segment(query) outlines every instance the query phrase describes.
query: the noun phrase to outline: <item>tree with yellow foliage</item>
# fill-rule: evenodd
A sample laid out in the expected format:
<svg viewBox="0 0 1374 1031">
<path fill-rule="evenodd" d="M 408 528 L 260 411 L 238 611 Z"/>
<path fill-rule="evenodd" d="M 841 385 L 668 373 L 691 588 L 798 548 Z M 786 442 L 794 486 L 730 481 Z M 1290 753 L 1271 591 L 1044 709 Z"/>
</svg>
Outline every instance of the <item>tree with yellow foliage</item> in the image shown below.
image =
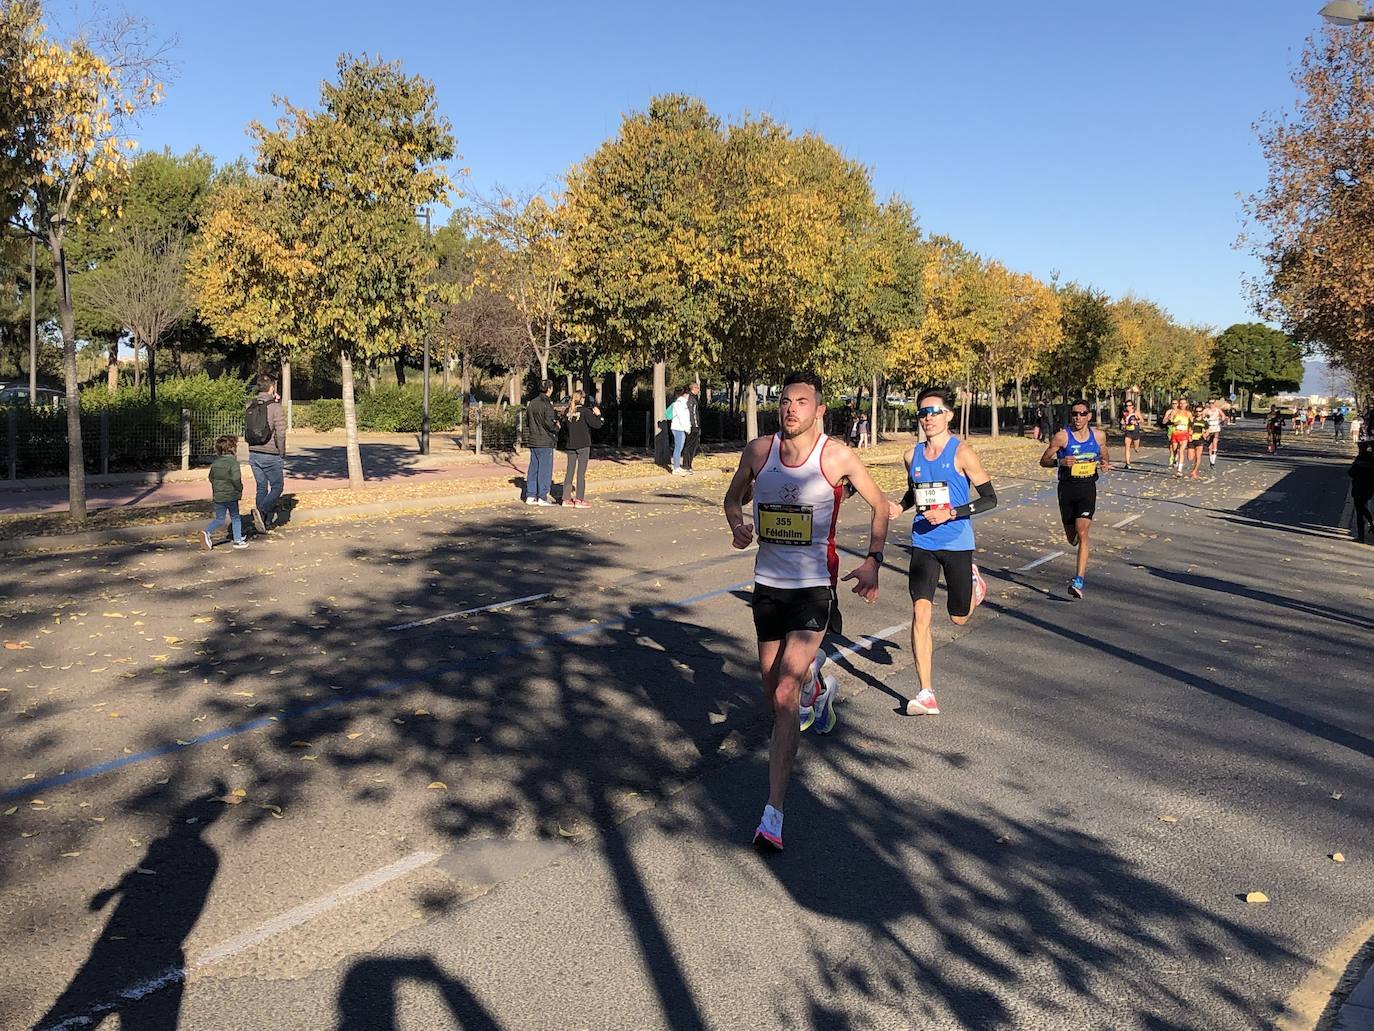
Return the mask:
<svg viewBox="0 0 1374 1031">
<path fill-rule="evenodd" d="M 134 143 L 125 130 L 132 120 L 161 99 L 164 87 L 153 75 L 160 66 L 160 52 L 148 48 L 143 24 L 126 18 L 107 28 L 97 46 L 81 35 L 65 44 L 49 37 L 37 0 L 8 0 L 0 5 L 0 199 L 9 221 L 48 247 L 57 285 L 58 319 L 63 337 L 69 460 L 69 514 L 77 522 L 86 518 L 85 479 L 80 420 L 75 318 L 66 266 L 65 240 L 68 228 L 87 211 L 100 211 L 126 173 Z"/>
</svg>

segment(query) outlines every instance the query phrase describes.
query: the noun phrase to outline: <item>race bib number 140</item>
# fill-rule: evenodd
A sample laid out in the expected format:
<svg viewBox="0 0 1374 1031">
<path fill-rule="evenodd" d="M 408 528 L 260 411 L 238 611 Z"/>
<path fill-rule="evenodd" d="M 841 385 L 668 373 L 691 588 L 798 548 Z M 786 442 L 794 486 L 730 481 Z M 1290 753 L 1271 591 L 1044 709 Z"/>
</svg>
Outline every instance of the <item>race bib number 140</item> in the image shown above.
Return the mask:
<svg viewBox="0 0 1374 1031">
<path fill-rule="evenodd" d="M 947 508 L 951 507 L 949 486 L 945 481 L 924 481 L 914 483 L 913 490 L 916 512 L 921 513 L 934 508 Z"/>
</svg>

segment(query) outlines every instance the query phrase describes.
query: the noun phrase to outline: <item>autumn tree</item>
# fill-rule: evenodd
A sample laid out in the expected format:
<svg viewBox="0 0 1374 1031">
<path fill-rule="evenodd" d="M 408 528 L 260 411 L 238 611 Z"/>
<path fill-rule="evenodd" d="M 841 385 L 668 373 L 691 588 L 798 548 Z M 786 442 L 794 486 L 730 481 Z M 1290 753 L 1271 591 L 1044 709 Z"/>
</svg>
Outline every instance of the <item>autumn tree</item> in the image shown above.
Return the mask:
<svg viewBox="0 0 1374 1031">
<path fill-rule="evenodd" d="M 67 405 L 69 514 L 77 522 L 86 518 L 85 480 L 78 393 L 77 334 L 66 257 L 67 230 L 84 211 L 108 206 L 112 186 L 125 171 L 134 142 L 125 131 L 134 118 L 161 99 L 163 87 L 153 76 L 160 64 L 160 52 L 150 45 L 144 24 L 126 17 L 97 32 L 80 35 L 65 44 L 49 37 L 37 0 L 6 0 L 0 8 L 0 197 L 6 198 L 8 219 L 48 248 L 57 288 L 57 311 L 63 342 Z"/>
<path fill-rule="evenodd" d="M 235 256 L 233 268 L 215 271 L 206 250 L 197 272 L 203 311 L 220 332 L 264 335 L 254 324 L 257 312 L 279 333 L 279 343 L 289 348 L 320 348 L 340 364 L 350 487 L 361 487 L 363 476 L 357 434 L 354 363 L 394 354 L 422 335 L 429 319 L 436 257 L 415 215 L 418 208 L 445 201 L 450 181 L 440 162 L 454 155 L 450 124 L 438 114 L 432 85 L 420 77 L 406 76 L 397 64 L 344 55 L 338 59 L 338 82 L 323 84 L 320 110 L 312 112 L 282 100 L 283 114 L 273 129 L 253 122 L 260 179 L 225 199 L 206 225 L 207 246 Z"/>
<path fill-rule="evenodd" d="M 970 340 L 961 323 L 965 306 L 964 293 L 969 281 L 978 271 L 979 259 L 956 241 L 944 236 L 936 236 L 927 241 L 920 276 L 922 304 L 919 320 L 894 329 L 887 351 L 886 370 L 892 380 L 912 389 L 953 383 L 965 377 L 973 359 Z"/>
<path fill-rule="evenodd" d="M 1250 234 L 1242 238 L 1260 261 L 1262 272 L 1253 284 L 1255 309 L 1262 318 L 1278 322 L 1289 337 L 1320 348 L 1334 365 L 1347 370 L 1363 393 L 1374 387 L 1374 249 L 1369 246 L 1369 228 L 1374 219 L 1374 34 L 1329 27 L 1309 39 L 1293 78 L 1299 94 L 1296 109 L 1258 125 L 1259 138 L 1270 171 L 1266 188 L 1248 199 Z"/>
<path fill-rule="evenodd" d="M 666 362 L 685 368 L 713 367 L 719 355 L 719 305 L 715 270 L 720 256 L 718 194 L 723 143 L 719 121 L 699 100 L 679 94 L 654 97 L 647 110 L 626 115 L 616 136 L 568 173 L 563 222 L 567 245 L 568 274 L 565 307 L 571 334 L 582 340 L 596 339 L 635 363 L 652 364 L 655 415 L 666 408 Z"/>
<path fill-rule="evenodd" d="M 1062 311 L 1058 295 L 1052 286 L 1027 273 L 1011 273 L 1008 284 L 1009 292 L 1004 332 L 1008 345 L 1008 360 L 1001 371 L 1013 378 L 1018 418 L 1024 420 L 1023 382 L 1036 371 L 1042 358 L 1059 340 L 1062 329 Z"/>
</svg>

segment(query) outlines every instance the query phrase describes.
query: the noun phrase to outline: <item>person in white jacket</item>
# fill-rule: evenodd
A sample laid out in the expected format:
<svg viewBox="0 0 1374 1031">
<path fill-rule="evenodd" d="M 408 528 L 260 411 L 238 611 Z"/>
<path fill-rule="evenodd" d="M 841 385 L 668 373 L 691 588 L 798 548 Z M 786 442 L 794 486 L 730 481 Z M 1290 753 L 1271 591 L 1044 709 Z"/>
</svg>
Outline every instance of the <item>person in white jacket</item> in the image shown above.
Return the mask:
<svg viewBox="0 0 1374 1031">
<path fill-rule="evenodd" d="M 683 387 L 669 408 L 670 427 L 673 439 L 672 475 L 687 475 L 681 464 L 683 450 L 686 438 L 691 429 L 689 390 Z"/>
</svg>

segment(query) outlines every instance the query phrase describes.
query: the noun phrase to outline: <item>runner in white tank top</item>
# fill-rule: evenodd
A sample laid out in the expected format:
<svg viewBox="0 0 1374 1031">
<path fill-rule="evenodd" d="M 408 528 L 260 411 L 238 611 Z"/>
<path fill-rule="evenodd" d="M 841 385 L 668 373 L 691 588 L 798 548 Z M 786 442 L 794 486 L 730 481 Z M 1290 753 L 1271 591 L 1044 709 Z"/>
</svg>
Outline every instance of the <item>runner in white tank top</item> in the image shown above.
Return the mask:
<svg viewBox="0 0 1374 1031">
<path fill-rule="evenodd" d="M 747 443 L 725 497 L 724 508 L 736 549 L 751 546 L 757 529 L 760 541 L 752 608 L 757 635 L 763 691 L 775 717 L 769 763 L 769 797 L 753 842 L 758 849 L 782 850 L 782 806 L 800 736 L 800 693 L 817 656 L 830 616 L 839 559 L 833 535 L 845 478 L 873 509 L 868 558 L 842 579 L 857 581 L 853 591 L 869 602 L 877 599 L 879 570 L 888 527 L 888 502 L 852 450 L 823 433 L 824 408 L 819 379 L 810 373 L 787 376 L 779 409 L 780 432 L 772 437 L 760 437 Z M 835 682 L 828 676 L 812 710 L 822 732 L 833 727 Z M 754 521 L 746 520 L 743 505 L 754 494 Z"/>
<path fill-rule="evenodd" d="M 844 487 L 831 484 L 821 466 L 829 436 L 820 434 L 806 459 L 797 467 L 788 466 L 780 451 L 783 440 L 781 432 L 771 438 L 768 457 L 754 484 L 754 523 L 759 543 L 755 565 L 755 579 L 758 584 L 784 589 L 836 586 L 839 556 L 835 545 L 835 527 Z"/>
</svg>

